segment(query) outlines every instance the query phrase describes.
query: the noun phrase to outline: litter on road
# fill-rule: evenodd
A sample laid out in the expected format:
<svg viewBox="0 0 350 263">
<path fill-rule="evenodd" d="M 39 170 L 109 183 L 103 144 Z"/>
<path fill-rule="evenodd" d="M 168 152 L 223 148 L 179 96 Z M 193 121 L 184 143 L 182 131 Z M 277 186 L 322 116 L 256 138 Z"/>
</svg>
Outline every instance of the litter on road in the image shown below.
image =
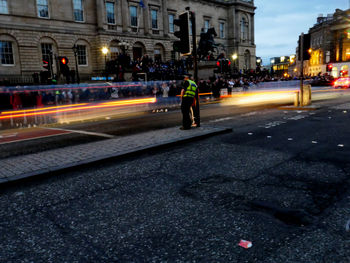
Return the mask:
<svg viewBox="0 0 350 263">
<path fill-rule="evenodd" d="M 244 240 L 240 240 L 240 243 L 238 245 L 242 247 L 247 249 L 252 247 L 252 242 L 250 241 Z"/>
</svg>

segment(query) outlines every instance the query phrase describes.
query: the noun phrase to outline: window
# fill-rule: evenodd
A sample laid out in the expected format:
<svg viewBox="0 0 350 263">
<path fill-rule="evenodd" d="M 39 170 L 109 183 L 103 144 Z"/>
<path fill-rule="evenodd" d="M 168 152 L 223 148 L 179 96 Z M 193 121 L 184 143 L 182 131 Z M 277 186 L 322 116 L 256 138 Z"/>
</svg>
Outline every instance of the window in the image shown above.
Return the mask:
<svg viewBox="0 0 350 263">
<path fill-rule="evenodd" d="M 75 21 L 82 22 L 80 21 L 84 21 L 83 6 L 82 0 L 73 0 L 74 17 Z"/>
<path fill-rule="evenodd" d="M 241 26 L 241 40 L 243 40 L 244 41 L 248 39 L 248 23 L 245 18 L 242 18 L 240 26 Z"/>
<path fill-rule="evenodd" d="M 170 33 L 174 33 L 174 16 L 173 14 L 169 14 L 169 31 Z"/>
<path fill-rule="evenodd" d="M 48 4 L 47 0 L 37 0 L 37 7 L 38 17 L 47 18 L 49 17 Z"/>
<path fill-rule="evenodd" d="M 50 62 L 51 62 L 51 66 L 53 61 L 52 48 L 52 44 L 48 43 L 41 43 L 42 60 L 47 62 L 50 66 Z"/>
<path fill-rule="evenodd" d="M 219 26 L 219 30 L 220 38 L 225 38 L 225 29 L 224 31 L 225 24 L 222 22 L 220 22 Z"/>
<path fill-rule="evenodd" d="M 106 7 L 107 23 L 110 24 L 115 24 L 115 12 L 114 3 L 112 2 L 106 2 Z"/>
<path fill-rule="evenodd" d="M 152 29 L 158 29 L 158 23 L 157 14 L 157 10 L 153 9 L 152 8 L 151 13 L 152 25 Z"/>
<path fill-rule="evenodd" d="M 0 0 L 0 13 L 3 14 L 8 14 L 8 11 L 7 0 Z"/>
<path fill-rule="evenodd" d="M 84 45 L 77 45 L 77 55 L 78 65 L 87 65 L 87 57 L 86 46 Z"/>
<path fill-rule="evenodd" d="M 189 31 L 189 35 L 192 36 L 192 27 L 193 29 L 192 24 L 192 20 L 189 20 L 189 28 L 190 26 Z"/>
<path fill-rule="evenodd" d="M 6 65 L 14 65 L 14 58 L 13 53 L 12 42 L 8 41 L 0 41 L 0 50 L 1 64 Z"/>
<path fill-rule="evenodd" d="M 137 7 L 135 6 L 130 6 L 130 14 L 131 22 L 130 22 L 132 27 L 136 27 L 138 26 L 137 13 Z"/>
<path fill-rule="evenodd" d="M 205 20 L 204 23 L 204 32 L 206 33 L 208 31 L 210 22 L 209 20 Z"/>
</svg>

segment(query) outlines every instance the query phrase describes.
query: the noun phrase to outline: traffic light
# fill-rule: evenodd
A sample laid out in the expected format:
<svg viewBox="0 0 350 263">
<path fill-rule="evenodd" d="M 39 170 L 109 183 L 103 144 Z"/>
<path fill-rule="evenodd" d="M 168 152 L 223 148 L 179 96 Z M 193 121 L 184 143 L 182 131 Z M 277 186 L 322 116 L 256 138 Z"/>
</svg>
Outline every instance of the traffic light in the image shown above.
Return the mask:
<svg viewBox="0 0 350 263">
<path fill-rule="evenodd" d="M 43 64 L 43 66 L 42 64 L 43 68 L 49 71 L 50 70 L 49 63 L 48 61 L 44 60 L 42 60 Z"/>
<path fill-rule="evenodd" d="M 301 36 L 299 36 L 299 45 L 298 60 L 301 60 L 301 49 L 303 52 L 303 60 L 309 60 L 311 56 L 312 49 L 311 48 L 311 41 L 310 34 L 304 34 L 303 37 L 303 41 L 301 41 Z"/>
<path fill-rule="evenodd" d="M 220 60 L 219 59 L 216 63 L 217 68 L 216 69 L 214 72 L 217 73 L 221 73 L 222 71 L 222 64 Z"/>
<path fill-rule="evenodd" d="M 231 61 L 227 59 L 221 59 L 216 62 L 217 69 L 216 67 L 215 73 L 226 73 L 230 72 Z"/>
<path fill-rule="evenodd" d="M 184 55 L 192 54 L 191 53 L 191 49 L 189 33 L 190 32 L 189 27 L 189 20 L 190 16 L 188 11 L 185 12 L 179 15 L 179 19 L 174 19 L 174 24 L 178 26 L 179 27 L 179 31 L 174 32 L 175 36 L 180 39 L 179 41 L 175 41 L 173 44 L 174 51 L 179 52 Z"/>
<path fill-rule="evenodd" d="M 327 72 L 331 72 L 333 68 L 333 65 L 331 64 L 327 64 Z"/>
<path fill-rule="evenodd" d="M 68 76 L 69 74 L 69 67 L 68 65 L 69 61 L 67 57 L 63 56 L 64 57 L 58 57 L 60 69 L 60 71 L 64 76 Z"/>
<path fill-rule="evenodd" d="M 230 72 L 230 69 L 231 61 L 227 59 L 225 59 L 221 62 L 223 62 L 223 72 Z"/>
</svg>

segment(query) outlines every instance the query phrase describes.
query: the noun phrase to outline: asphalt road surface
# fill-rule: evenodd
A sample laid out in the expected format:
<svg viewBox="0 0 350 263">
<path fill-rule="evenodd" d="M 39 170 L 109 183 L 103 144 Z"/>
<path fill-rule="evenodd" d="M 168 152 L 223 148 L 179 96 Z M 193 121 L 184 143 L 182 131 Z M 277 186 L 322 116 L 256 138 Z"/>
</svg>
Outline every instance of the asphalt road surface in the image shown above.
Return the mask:
<svg viewBox="0 0 350 263">
<path fill-rule="evenodd" d="M 209 124 L 234 128 L 232 133 L 163 150 L 155 151 L 135 157 L 124 158 L 69 172 L 45 179 L 38 179 L 3 189 L 0 198 L 0 243 L 1 247 L 0 262 L 243 262 L 284 263 L 293 262 L 350 263 L 350 235 L 347 225 L 350 219 L 349 163 L 350 149 L 349 124 L 350 100 L 346 97 L 319 103 L 320 109 L 313 111 L 287 111 L 275 109 L 253 110 L 230 116 L 208 119 Z M 252 242 L 252 247 L 247 249 L 238 245 L 242 239 Z"/>
</svg>

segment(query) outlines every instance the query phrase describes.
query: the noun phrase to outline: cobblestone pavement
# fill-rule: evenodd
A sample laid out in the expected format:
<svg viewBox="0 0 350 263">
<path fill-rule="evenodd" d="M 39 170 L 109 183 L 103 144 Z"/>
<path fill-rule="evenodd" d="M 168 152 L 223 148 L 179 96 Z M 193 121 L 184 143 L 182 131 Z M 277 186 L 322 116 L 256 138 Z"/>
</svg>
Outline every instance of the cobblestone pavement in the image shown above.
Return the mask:
<svg viewBox="0 0 350 263">
<path fill-rule="evenodd" d="M 177 127 L 142 133 L 134 135 L 74 146 L 66 147 L 53 150 L 45 151 L 38 153 L 19 156 L 0 160 L 0 183 L 4 183 L 30 177 L 58 171 L 64 169 L 124 155 L 159 147 L 201 138 L 222 133 L 229 132 L 230 129 L 210 127 L 209 125 L 202 127 L 184 131 L 181 130 Z"/>
</svg>

